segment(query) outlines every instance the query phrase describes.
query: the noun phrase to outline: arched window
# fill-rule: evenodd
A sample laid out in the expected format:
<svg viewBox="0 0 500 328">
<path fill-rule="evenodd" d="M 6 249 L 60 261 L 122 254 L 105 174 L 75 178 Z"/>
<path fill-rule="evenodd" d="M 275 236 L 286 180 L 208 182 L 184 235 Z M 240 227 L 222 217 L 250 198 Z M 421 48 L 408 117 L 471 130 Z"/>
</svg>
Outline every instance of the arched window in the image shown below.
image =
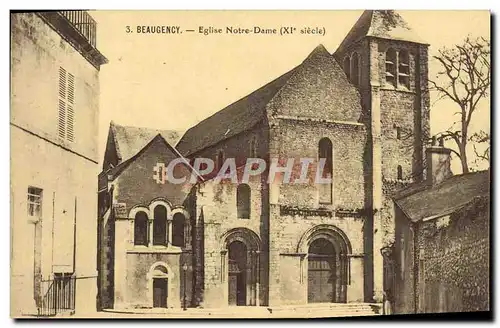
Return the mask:
<svg viewBox="0 0 500 328">
<path fill-rule="evenodd" d="M 172 226 L 172 245 L 180 247 L 184 247 L 185 245 L 185 223 L 186 219 L 184 215 L 180 213 L 176 213 L 173 217 Z"/>
<path fill-rule="evenodd" d="M 318 155 L 319 161 L 324 160 L 325 164 L 324 163 L 322 174 L 322 178 L 332 178 L 333 172 L 333 148 L 331 140 L 328 138 L 322 138 L 319 142 L 318 151 Z M 332 183 L 323 183 L 319 185 L 319 202 L 323 204 L 332 204 Z"/>
<path fill-rule="evenodd" d="M 350 76 L 351 74 L 351 80 L 353 84 L 357 86 L 359 83 L 359 60 L 358 55 L 357 53 L 353 53 L 351 61 L 351 71 Z"/>
<path fill-rule="evenodd" d="M 241 219 L 249 219 L 250 215 L 251 192 L 250 187 L 246 184 L 240 184 L 237 188 L 237 217 Z"/>
<path fill-rule="evenodd" d="M 146 213 L 141 211 L 135 215 L 134 222 L 134 245 L 142 245 L 147 246 L 148 244 L 148 218 Z"/>
<path fill-rule="evenodd" d="M 398 58 L 398 85 L 406 88 L 409 89 L 409 58 L 408 51 L 407 51 L 403 49 L 399 51 Z"/>
<path fill-rule="evenodd" d="M 167 211 L 165 207 L 161 205 L 159 205 L 154 208 L 153 232 L 153 245 L 161 245 L 166 246 L 167 242 Z"/>
<path fill-rule="evenodd" d="M 320 140 L 319 145 L 319 159 L 325 159 L 325 165 L 323 171 L 323 178 L 327 178 L 332 176 L 333 169 L 332 156 L 333 158 L 332 151 L 332 144 L 331 140 L 327 138 L 324 138 Z"/>
<path fill-rule="evenodd" d="M 396 56 L 396 52 L 393 48 L 389 48 L 386 53 L 386 62 L 385 60 L 386 68 L 386 83 L 395 87 L 396 85 L 396 74 L 397 76 L 396 69 L 396 60 L 397 60 Z"/>
<path fill-rule="evenodd" d="M 350 60 L 349 56 L 346 56 L 343 63 L 343 69 L 346 75 L 348 80 L 350 80 Z"/>
<path fill-rule="evenodd" d="M 400 165 L 398 165 L 397 168 L 397 178 L 398 180 L 402 180 L 403 178 L 402 166 Z"/>
</svg>

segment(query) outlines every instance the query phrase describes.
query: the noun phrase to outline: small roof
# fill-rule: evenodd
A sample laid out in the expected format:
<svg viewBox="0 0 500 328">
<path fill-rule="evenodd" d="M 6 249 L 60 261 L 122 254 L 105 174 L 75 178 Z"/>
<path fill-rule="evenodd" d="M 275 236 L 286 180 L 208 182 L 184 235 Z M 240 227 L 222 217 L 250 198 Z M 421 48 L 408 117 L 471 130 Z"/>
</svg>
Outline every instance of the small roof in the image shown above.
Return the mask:
<svg viewBox="0 0 500 328">
<path fill-rule="evenodd" d="M 463 207 L 478 197 L 489 197 L 490 189 L 490 171 L 482 171 L 453 176 L 437 185 L 424 187 L 425 182 L 415 187 L 403 190 L 393 198 L 395 202 L 399 207 L 412 222 L 417 222 L 427 218 L 440 216 L 450 214 Z"/>
<path fill-rule="evenodd" d="M 393 10 L 365 10 L 358 20 L 351 29 L 338 48 L 336 52 L 341 52 L 347 47 L 365 37 L 374 37 L 412 42 L 422 44 L 426 44 L 410 27 L 400 14 Z"/>
<path fill-rule="evenodd" d="M 142 127 L 126 126 L 122 126 L 117 124 L 112 121 L 110 125 L 111 132 L 113 135 L 117 155 L 120 163 L 124 162 L 134 156 L 159 134 L 173 147 L 174 147 L 182 135 L 181 131 L 155 129 Z"/>
</svg>

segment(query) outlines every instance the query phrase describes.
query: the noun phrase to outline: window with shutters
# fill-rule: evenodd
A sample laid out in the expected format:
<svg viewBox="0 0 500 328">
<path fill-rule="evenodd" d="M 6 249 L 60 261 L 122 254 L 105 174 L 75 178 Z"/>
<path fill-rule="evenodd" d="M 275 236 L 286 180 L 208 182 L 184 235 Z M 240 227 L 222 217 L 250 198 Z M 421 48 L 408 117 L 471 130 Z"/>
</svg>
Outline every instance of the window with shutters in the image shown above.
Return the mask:
<svg viewBox="0 0 500 328">
<path fill-rule="evenodd" d="M 59 67 L 59 82 L 58 105 L 58 134 L 59 138 L 72 142 L 75 140 L 74 124 L 75 118 L 75 76 L 68 72 L 63 67 Z"/>
</svg>

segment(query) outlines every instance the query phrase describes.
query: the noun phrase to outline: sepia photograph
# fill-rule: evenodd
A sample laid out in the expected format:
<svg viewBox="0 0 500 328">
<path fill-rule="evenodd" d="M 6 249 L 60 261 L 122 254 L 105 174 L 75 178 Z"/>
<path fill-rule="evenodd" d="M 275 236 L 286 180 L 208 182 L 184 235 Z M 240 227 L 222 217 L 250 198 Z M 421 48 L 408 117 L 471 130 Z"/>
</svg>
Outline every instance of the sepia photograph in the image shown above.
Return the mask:
<svg viewBox="0 0 500 328">
<path fill-rule="evenodd" d="M 492 318 L 490 210 L 491 27 L 492 15 L 488 10 L 111 10 L 10 11 L 10 317 L 17 319 L 106 319 L 231 319 L 354 318 L 374 319 L 453 314 Z"/>
</svg>

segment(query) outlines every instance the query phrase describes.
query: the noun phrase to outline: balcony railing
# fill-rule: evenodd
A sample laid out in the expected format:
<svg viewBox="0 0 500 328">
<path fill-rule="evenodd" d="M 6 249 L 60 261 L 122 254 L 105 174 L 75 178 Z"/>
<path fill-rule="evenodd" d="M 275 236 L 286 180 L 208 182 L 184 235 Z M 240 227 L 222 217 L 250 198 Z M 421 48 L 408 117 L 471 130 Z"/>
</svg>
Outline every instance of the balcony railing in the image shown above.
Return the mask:
<svg viewBox="0 0 500 328">
<path fill-rule="evenodd" d="M 85 11 L 61 11 L 60 13 L 85 37 L 94 48 L 97 48 L 96 43 L 96 28 L 97 24 L 95 20 Z"/>
</svg>

